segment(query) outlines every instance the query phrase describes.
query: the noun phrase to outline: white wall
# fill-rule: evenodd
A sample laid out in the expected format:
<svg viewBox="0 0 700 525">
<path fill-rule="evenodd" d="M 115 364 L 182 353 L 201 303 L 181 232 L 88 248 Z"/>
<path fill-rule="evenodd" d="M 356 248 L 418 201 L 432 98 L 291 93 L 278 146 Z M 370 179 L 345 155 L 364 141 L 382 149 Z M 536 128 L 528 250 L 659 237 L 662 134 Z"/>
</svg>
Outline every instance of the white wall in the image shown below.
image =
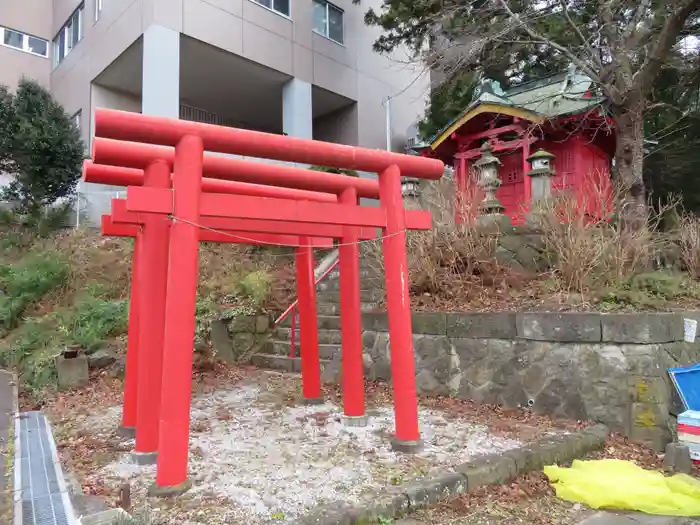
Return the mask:
<svg viewBox="0 0 700 525">
<path fill-rule="evenodd" d="M 87 183 L 81 182 L 79 189 L 79 203 L 81 218 L 81 222 L 94 226 L 99 225 L 102 215 L 111 211 L 111 199 L 117 197 L 119 192 L 125 192 L 124 187 Z M 96 108 L 105 108 L 136 112 L 141 112 L 141 102 L 140 97 L 106 88 L 93 83 L 91 87 L 91 108 L 89 116 L 90 129 L 84 129 L 84 138 L 90 146 L 94 135 L 94 112 Z M 83 114 L 83 127 L 87 128 L 87 116 Z"/>
</svg>

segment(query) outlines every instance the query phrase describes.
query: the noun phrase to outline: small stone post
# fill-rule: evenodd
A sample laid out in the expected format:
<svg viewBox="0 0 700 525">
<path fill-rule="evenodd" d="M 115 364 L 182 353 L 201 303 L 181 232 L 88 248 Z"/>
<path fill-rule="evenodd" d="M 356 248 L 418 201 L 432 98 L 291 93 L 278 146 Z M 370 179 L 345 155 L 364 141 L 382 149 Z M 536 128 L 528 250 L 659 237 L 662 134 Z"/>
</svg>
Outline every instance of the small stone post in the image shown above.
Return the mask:
<svg viewBox="0 0 700 525">
<path fill-rule="evenodd" d="M 683 445 L 679 443 L 670 443 L 666 446 L 663 464 L 664 470 L 670 473 L 681 473 L 691 475 L 693 464 L 691 458 L 689 448 L 687 445 Z"/>
<path fill-rule="evenodd" d="M 82 348 L 78 345 L 68 345 L 60 355 L 56 357 L 55 365 L 57 370 L 58 386 L 60 390 L 66 390 L 86 386 L 90 382 L 88 361 L 87 356 L 81 354 Z"/>
<path fill-rule="evenodd" d="M 484 197 L 480 205 L 480 215 L 477 219 L 477 223 L 481 225 L 492 225 L 505 226 L 509 225 L 509 218 L 503 214 L 504 208 L 496 196 L 496 192 L 502 183 L 498 175 L 498 170 L 501 164 L 500 160 L 492 154 L 490 143 L 486 142 L 481 148 L 481 158 L 474 163 L 474 167 L 479 170 L 479 179 L 477 184 L 484 192 Z"/>
</svg>

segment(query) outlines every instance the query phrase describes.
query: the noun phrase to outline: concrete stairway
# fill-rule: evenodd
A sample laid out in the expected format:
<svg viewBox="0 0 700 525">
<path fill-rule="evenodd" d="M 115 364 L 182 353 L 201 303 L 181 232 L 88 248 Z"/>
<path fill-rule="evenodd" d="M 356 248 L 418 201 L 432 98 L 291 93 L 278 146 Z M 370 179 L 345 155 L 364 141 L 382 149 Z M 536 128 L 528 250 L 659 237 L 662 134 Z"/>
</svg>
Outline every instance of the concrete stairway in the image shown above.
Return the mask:
<svg viewBox="0 0 700 525">
<path fill-rule="evenodd" d="M 340 361 L 341 350 L 340 287 L 339 272 L 337 268 L 317 285 L 317 304 L 319 355 L 323 371 L 333 374 L 337 369 L 337 365 Z M 297 312 L 295 334 L 295 357 L 290 357 L 291 335 L 291 315 L 287 317 L 273 333 L 271 344 L 263 351 L 252 356 L 252 363 L 262 368 L 274 369 L 295 372 L 301 372 L 300 347 L 299 316 Z M 367 312 L 376 310 L 380 301 L 384 298 L 384 285 L 383 278 L 373 264 L 361 259 L 360 267 L 361 287 L 361 311 Z"/>
</svg>

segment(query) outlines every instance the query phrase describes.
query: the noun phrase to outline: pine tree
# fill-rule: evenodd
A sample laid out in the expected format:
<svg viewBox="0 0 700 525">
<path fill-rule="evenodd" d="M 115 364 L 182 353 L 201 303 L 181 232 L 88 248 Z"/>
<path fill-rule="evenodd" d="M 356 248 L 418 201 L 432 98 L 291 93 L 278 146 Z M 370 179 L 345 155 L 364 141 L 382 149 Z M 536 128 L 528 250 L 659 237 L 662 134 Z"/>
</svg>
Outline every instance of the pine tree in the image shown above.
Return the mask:
<svg viewBox="0 0 700 525">
<path fill-rule="evenodd" d="M 478 75 L 470 72 L 459 72 L 439 86 L 431 93 L 430 102 L 423 119 L 419 124 L 419 134 L 425 140 L 432 138 L 435 134 L 454 119 L 460 115 L 471 102 L 474 96 L 475 90 L 479 84 Z"/>
</svg>

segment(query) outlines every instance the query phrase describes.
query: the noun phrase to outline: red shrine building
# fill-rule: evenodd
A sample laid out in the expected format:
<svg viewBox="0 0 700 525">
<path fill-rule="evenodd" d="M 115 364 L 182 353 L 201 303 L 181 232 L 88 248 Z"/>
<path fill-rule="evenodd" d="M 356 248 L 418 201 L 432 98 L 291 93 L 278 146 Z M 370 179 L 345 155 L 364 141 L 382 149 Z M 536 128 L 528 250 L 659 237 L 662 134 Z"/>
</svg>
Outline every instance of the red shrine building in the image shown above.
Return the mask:
<svg viewBox="0 0 700 525">
<path fill-rule="evenodd" d="M 606 115 L 603 105 L 604 99 L 595 95 L 593 83 L 590 78 L 571 68 L 567 72 L 528 82 L 503 90 L 497 81 L 485 81 L 478 90 L 472 103 L 455 119 L 425 144 L 415 148 L 421 155 L 439 158 L 454 170 L 453 178 L 460 196 L 474 190 L 479 177 L 474 164 L 481 157 L 483 143 L 488 142 L 492 153 L 500 160 L 499 175 L 501 184 L 495 195 L 514 225 L 522 223 L 532 198 L 531 181 L 527 174 L 531 167 L 527 157 L 539 150 L 544 150 L 554 155 L 551 188 L 553 193 L 566 190 L 583 197 L 600 183 L 607 184 L 615 148 L 615 137 L 612 120 Z"/>
</svg>

